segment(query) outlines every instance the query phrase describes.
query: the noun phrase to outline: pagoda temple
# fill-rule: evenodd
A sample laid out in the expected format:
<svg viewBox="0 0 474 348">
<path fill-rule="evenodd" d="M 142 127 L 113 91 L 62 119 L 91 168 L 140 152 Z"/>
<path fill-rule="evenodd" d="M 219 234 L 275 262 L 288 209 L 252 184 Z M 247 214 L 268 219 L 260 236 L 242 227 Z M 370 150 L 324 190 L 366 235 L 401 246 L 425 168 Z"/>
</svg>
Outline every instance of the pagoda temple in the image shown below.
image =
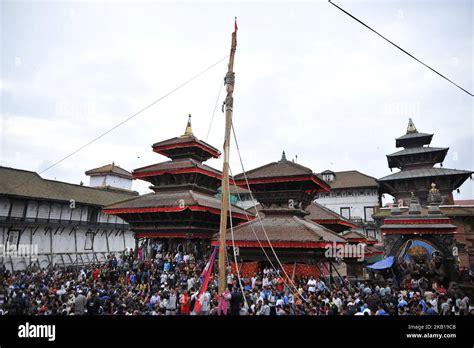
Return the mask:
<svg viewBox="0 0 474 348">
<path fill-rule="evenodd" d="M 443 168 L 442 164 L 445 158 L 449 148 L 429 147 L 433 134 L 419 133 L 410 118 L 406 134 L 396 139 L 396 148 L 403 147 L 404 149 L 387 156 L 389 168 L 400 168 L 399 172 L 384 177 L 378 180 L 380 184 L 380 193 L 387 193 L 395 197 L 396 201 L 402 200 L 407 203 L 410 202 L 411 192 L 414 192 L 419 199 L 422 205 L 426 205 L 430 184 L 435 183 L 441 194 L 443 199 L 443 204 L 454 204 L 453 200 L 452 191 L 458 188 L 474 173 L 470 171 Z M 440 162 L 441 167 L 433 167 Z"/>
<path fill-rule="evenodd" d="M 433 183 L 427 198 L 428 207 L 422 207 L 413 193 L 408 210 L 396 206 L 392 208 L 390 216 L 386 217 L 381 228 L 386 256 L 394 256 L 399 272 L 398 276 L 405 281 L 413 279 L 418 280 L 422 278 L 429 280 L 435 280 L 447 286 L 450 280 L 455 280 L 458 269 L 458 252 L 456 244 L 455 235 L 457 228 L 452 222 L 450 218 L 446 216 L 440 211 L 439 206 L 443 199 L 439 191 Z"/>
<path fill-rule="evenodd" d="M 273 264 L 276 260 L 270 246 L 274 249 L 280 261 L 288 266 L 290 271 L 297 263 L 316 266 L 321 271 L 317 264 L 325 261 L 327 265 L 331 260 L 324 255 L 329 246 L 342 246 L 347 245 L 346 240 L 330 229 L 305 218 L 309 213 L 305 210 L 319 192 L 326 192 L 330 190 L 329 185 L 315 174 L 308 168 L 287 160 L 284 151 L 281 160 L 248 171 L 245 178 L 244 174 L 240 174 L 234 177 L 235 184 L 242 187 L 249 186 L 255 198 L 261 205 L 257 218 L 233 228 L 233 237 L 231 229 L 227 231 L 226 246 L 235 246 L 239 248 L 239 256 L 245 262 L 259 262 L 260 266 L 268 262 L 262 247 Z M 212 245 L 218 245 L 217 235 Z"/>
<path fill-rule="evenodd" d="M 221 184 L 222 176 L 221 172 L 202 163 L 211 158 L 217 158 L 221 155 L 217 149 L 195 137 L 192 131 L 191 120 L 190 114 L 185 132 L 182 136 L 159 142 L 152 145 L 153 151 L 167 157 L 171 160 L 136 169 L 132 172 L 133 179 L 145 180 L 151 184 L 152 193 L 107 206 L 104 213 L 117 215 L 130 224 L 131 229 L 134 233 L 137 245 L 139 239 L 165 239 L 169 249 L 173 249 L 180 244 L 186 249 L 193 250 L 192 240 L 200 240 L 200 245 L 208 247 L 210 243 L 210 239 L 219 229 L 221 205 L 220 200 L 215 197 Z M 232 206 L 232 223 L 236 225 L 251 218 L 251 214 L 236 206 Z"/>
</svg>

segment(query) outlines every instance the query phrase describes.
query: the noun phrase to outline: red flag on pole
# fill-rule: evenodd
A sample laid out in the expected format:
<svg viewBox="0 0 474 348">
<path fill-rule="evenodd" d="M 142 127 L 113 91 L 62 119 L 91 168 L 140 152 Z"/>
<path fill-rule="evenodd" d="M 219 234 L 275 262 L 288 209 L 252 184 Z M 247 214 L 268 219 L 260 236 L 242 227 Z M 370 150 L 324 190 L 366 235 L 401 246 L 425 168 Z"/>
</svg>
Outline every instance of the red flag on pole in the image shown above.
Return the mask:
<svg viewBox="0 0 474 348">
<path fill-rule="evenodd" d="M 208 263 L 206 266 L 205 270 L 204 279 L 202 286 L 197 296 L 197 297 L 193 311 L 197 314 L 199 314 L 201 310 L 202 304 L 202 298 L 205 293 L 207 290 L 210 277 L 212 273 L 212 270 L 215 257 L 217 249 L 217 247 L 215 247 Z"/>
</svg>

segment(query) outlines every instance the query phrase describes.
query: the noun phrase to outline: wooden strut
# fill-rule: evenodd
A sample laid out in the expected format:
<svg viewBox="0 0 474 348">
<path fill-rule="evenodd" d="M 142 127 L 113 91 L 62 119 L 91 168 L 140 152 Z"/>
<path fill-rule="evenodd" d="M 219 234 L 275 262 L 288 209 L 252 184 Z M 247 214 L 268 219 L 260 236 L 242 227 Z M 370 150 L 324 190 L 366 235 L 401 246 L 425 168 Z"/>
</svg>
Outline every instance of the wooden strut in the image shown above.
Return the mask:
<svg viewBox="0 0 474 348">
<path fill-rule="evenodd" d="M 225 268 L 226 254 L 226 238 L 229 192 L 229 159 L 230 135 L 232 124 L 233 102 L 233 95 L 235 80 L 235 75 L 233 71 L 235 53 L 237 44 L 237 30 L 236 17 L 235 20 L 235 27 L 232 36 L 231 47 L 227 73 L 225 78 L 225 82 L 227 94 L 225 101 L 225 106 L 226 110 L 225 115 L 226 119 L 225 124 L 225 129 L 224 152 L 222 177 L 221 192 L 220 236 L 219 241 L 218 265 L 219 273 L 218 293 L 221 295 L 225 292 L 226 286 L 226 272 Z"/>
</svg>

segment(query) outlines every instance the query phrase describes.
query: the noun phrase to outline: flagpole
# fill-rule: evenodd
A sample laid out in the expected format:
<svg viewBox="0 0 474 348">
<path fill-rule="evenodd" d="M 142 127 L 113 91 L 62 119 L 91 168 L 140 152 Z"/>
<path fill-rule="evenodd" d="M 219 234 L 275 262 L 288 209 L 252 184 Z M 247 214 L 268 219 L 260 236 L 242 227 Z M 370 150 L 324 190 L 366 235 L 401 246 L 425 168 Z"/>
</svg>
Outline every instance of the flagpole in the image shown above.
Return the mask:
<svg viewBox="0 0 474 348">
<path fill-rule="evenodd" d="M 219 258 L 218 262 L 219 272 L 219 286 L 218 291 L 220 296 L 225 292 L 226 284 L 225 264 L 226 258 L 226 235 L 227 225 L 228 205 L 229 183 L 229 157 L 230 133 L 232 124 L 233 104 L 233 94 L 235 79 L 235 75 L 233 71 L 234 59 L 237 43 L 237 18 L 235 18 L 234 27 L 234 31 L 232 34 L 231 48 L 228 66 L 228 71 L 225 78 L 225 82 L 227 94 L 225 102 L 226 109 L 225 116 L 226 116 L 225 127 L 224 153 L 221 189 L 221 206 L 220 227 L 219 250 Z"/>
</svg>

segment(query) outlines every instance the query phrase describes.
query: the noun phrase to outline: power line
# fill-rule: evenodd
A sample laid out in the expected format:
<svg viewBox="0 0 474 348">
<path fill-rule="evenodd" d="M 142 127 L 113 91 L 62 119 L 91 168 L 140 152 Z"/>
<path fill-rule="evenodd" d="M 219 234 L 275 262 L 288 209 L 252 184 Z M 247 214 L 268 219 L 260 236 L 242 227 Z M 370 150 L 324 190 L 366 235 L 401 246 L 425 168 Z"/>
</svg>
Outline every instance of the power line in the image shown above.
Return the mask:
<svg viewBox="0 0 474 348">
<path fill-rule="evenodd" d="M 111 128 L 88 142 L 72 152 L 66 156 L 57 161 L 43 170 L 38 173 L 41 174 L 49 170 L 62 162 L 85 148 L 103 137 L 127 122 L 145 111 L 175 92 L 210 70 L 224 60 L 228 58 L 228 55 L 227 55 L 200 72 L 179 85 L 167 93 L 123 120 L 115 125 Z"/>
<path fill-rule="evenodd" d="M 429 69 L 446 80 L 460 89 L 469 95 L 474 96 L 473 94 L 457 84 L 436 70 L 426 64 L 390 40 L 357 18 L 331 1 L 332 0 L 328 0 L 328 2 L 349 16 L 370 30 L 397 48 L 401 51 L 409 56 Z"/>
<path fill-rule="evenodd" d="M 209 125 L 205 140 L 207 143 L 209 137 L 214 118 L 217 108 L 221 93 L 224 83 L 220 82 L 220 85 L 217 97 L 215 103 L 214 109 L 212 115 Z"/>
</svg>

